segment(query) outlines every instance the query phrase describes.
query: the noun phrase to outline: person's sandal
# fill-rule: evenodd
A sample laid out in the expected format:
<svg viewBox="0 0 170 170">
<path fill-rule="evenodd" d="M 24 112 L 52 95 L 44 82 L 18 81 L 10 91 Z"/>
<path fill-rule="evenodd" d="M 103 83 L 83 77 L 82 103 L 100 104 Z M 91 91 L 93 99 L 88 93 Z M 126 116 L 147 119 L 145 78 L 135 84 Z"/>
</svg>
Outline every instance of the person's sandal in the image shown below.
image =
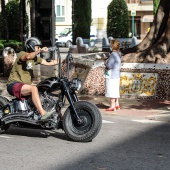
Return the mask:
<svg viewBox="0 0 170 170">
<path fill-rule="evenodd" d="M 115 107 L 117 110 L 121 108 L 120 107 L 119 105 Z"/>
<path fill-rule="evenodd" d="M 107 108 L 106 111 L 116 111 L 116 108 Z"/>
</svg>

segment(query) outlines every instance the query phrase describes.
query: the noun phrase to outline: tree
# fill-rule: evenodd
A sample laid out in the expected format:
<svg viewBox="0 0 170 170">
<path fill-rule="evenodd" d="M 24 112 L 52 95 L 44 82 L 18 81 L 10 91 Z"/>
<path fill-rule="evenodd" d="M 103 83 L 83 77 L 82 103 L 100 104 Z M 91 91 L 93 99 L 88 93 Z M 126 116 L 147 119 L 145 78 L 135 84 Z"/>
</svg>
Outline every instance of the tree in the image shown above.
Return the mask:
<svg viewBox="0 0 170 170">
<path fill-rule="evenodd" d="M 155 16 L 160 0 L 153 0 L 154 13 Z"/>
<path fill-rule="evenodd" d="M 19 20 L 20 26 L 19 24 L 20 30 L 20 36 L 19 34 L 20 41 L 23 41 L 23 36 L 24 34 L 28 35 L 28 30 L 29 32 L 28 25 L 28 16 L 26 12 L 26 1 L 24 0 L 17 0 L 19 3 Z M 27 1 L 27 5 L 30 5 L 30 1 Z"/>
<path fill-rule="evenodd" d="M 1 31 L 2 34 L 3 32 L 4 37 L 8 42 L 9 40 L 9 34 L 8 29 L 7 18 L 5 4 L 5 0 L 1 0 L 1 20 L 2 18 L 1 25 L 2 23 L 1 28 L 2 33 Z"/>
<path fill-rule="evenodd" d="M 170 0 L 160 0 L 159 6 L 157 11 L 154 17 L 153 23 L 148 33 L 141 43 L 134 47 L 123 50 L 122 49 L 122 54 L 124 55 L 122 59 L 122 62 L 126 62 L 145 63 L 170 63 Z"/>
<path fill-rule="evenodd" d="M 125 0 L 112 0 L 108 7 L 107 24 L 107 36 L 114 36 L 112 37 L 117 38 L 128 37 L 129 31 L 129 21 L 128 8 L 126 3 Z"/>
<path fill-rule="evenodd" d="M 20 18 L 19 15 L 19 3 L 16 1 L 9 1 L 6 5 L 7 18 L 7 22 L 9 34 L 9 39 L 18 40 L 18 41 L 20 40 L 19 36 L 20 32 L 19 27 L 20 24 L 19 19 Z"/>
<path fill-rule="evenodd" d="M 91 18 L 91 0 L 76 0 L 77 1 L 73 3 L 74 7 L 73 9 L 74 9 L 73 13 L 74 17 L 73 19 L 74 19 L 73 41 L 73 44 L 76 44 L 76 39 L 77 37 L 81 37 L 85 39 L 90 39 L 90 34 Z"/>
<path fill-rule="evenodd" d="M 23 41 L 23 36 L 24 32 L 23 31 L 24 25 L 23 21 L 24 21 L 23 17 L 24 19 L 23 12 L 25 10 L 22 10 L 26 7 L 22 5 L 24 5 L 24 1 L 26 0 L 20 0 L 19 5 L 19 12 L 20 10 L 19 17 L 20 15 L 19 19 L 20 18 L 19 24 L 20 22 L 20 34 L 19 35 L 20 41 Z"/>
<path fill-rule="evenodd" d="M 30 0 L 30 2 L 29 2 L 31 7 L 30 11 L 31 17 L 31 36 L 35 36 L 36 34 L 36 25 L 35 20 L 36 22 L 35 15 L 36 17 L 35 11 L 35 7 L 36 9 L 35 4 L 35 0 Z"/>
<path fill-rule="evenodd" d="M 5 6 L 5 20 L 7 21 L 4 21 L 4 14 L 2 9 L 0 20 L 0 33 L 2 37 L 0 38 L 7 39 L 5 40 L 10 39 L 21 41 L 23 41 L 23 34 L 29 31 L 28 30 L 27 26 L 28 24 L 27 14 L 25 12 L 25 0 L 12 0 L 14 1 L 9 1 Z M 8 23 L 7 24 L 7 29 L 4 29 L 4 22 Z M 6 33 L 8 30 L 8 38 L 6 38 Z"/>
</svg>

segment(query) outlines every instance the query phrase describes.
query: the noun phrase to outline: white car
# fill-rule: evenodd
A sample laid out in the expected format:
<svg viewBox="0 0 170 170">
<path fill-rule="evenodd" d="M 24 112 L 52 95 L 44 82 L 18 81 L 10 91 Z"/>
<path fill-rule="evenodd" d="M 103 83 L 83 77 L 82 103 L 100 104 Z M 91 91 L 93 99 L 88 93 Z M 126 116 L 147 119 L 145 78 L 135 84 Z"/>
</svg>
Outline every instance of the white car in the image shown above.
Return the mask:
<svg viewBox="0 0 170 170">
<path fill-rule="evenodd" d="M 67 28 L 61 33 L 60 33 L 56 39 L 56 43 L 58 46 L 67 47 L 69 48 L 72 44 L 72 33 L 71 29 L 67 29 Z M 97 40 L 97 39 L 96 35 L 92 35 L 94 34 L 90 35 L 90 41 L 89 46 L 94 46 Z"/>
<path fill-rule="evenodd" d="M 66 47 L 70 47 L 72 44 L 72 32 L 68 32 L 67 34 L 59 35 L 57 39 L 56 40 L 56 44 L 59 46 Z"/>
</svg>

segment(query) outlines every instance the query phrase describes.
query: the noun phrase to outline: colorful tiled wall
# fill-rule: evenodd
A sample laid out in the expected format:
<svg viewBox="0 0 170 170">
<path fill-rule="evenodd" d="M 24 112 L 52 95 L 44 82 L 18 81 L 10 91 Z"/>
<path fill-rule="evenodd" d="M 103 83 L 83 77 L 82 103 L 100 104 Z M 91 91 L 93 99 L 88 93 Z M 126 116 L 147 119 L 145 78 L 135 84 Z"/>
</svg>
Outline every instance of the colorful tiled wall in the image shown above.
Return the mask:
<svg viewBox="0 0 170 170">
<path fill-rule="evenodd" d="M 121 66 L 120 90 L 121 97 L 136 98 L 159 99 L 170 99 L 170 64 L 160 64 L 138 63 L 122 63 Z M 73 77 L 79 77 L 82 81 L 83 86 L 82 87 L 80 91 L 81 94 L 92 95 L 104 95 L 105 93 L 105 87 L 104 68 L 104 64 L 103 60 L 86 61 L 89 60 L 84 61 L 75 59 L 72 64 L 71 68 L 70 69 L 70 76 Z"/>
</svg>

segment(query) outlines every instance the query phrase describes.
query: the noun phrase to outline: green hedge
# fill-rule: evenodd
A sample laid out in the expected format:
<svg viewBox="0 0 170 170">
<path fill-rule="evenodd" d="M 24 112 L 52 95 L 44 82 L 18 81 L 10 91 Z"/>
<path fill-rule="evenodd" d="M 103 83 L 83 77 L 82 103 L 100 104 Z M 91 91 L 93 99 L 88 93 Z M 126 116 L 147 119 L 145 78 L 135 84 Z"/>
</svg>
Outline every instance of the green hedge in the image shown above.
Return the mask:
<svg viewBox="0 0 170 170">
<path fill-rule="evenodd" d="M 4 49 L 4 45 L 0 43 L 0 50 L 3 50 Z"/>
<path fill-rule="evenodd" d="M 19 52 L 24 49 L 22 47 L 22 42 L 19 42 L 15 40 L 9 40 L 9 42 L 8 42 L 5 40 L 0 40 L 0 52 L 2 52 L 4 48 L 9 47 L 13 48 L 17 54 Z"/>
</svg>

